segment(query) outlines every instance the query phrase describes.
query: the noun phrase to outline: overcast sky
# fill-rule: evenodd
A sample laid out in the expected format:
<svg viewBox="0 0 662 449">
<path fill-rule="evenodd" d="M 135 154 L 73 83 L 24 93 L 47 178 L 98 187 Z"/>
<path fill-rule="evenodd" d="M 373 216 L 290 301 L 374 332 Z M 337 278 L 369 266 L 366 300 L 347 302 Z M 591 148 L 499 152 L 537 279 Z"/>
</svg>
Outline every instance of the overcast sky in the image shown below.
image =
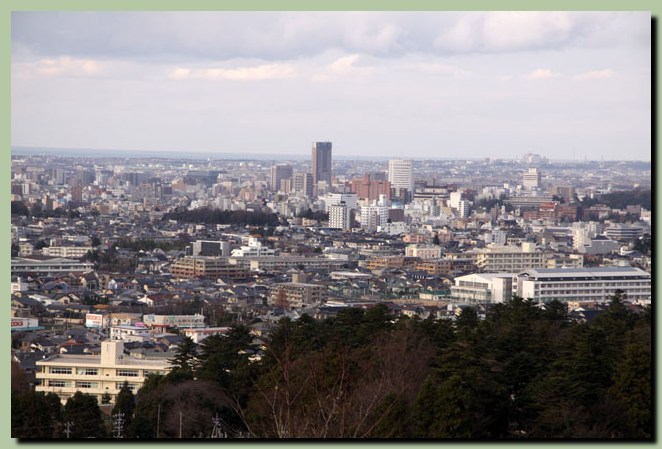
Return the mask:
<svg viewBox="0 0 662 449">
<path fill-rule="evenodd" d="M 501 12 L 331 12 L 89 12 L 14 12 L 12 16 L 12 146 L 213 152 L 310 154 L 311 141 L 333 141 L 334 155 L 461 158 L 515 158 L 532 151 L 554 159 L 651 159 L 651 18 L 649 13 Z"/>
</svg>

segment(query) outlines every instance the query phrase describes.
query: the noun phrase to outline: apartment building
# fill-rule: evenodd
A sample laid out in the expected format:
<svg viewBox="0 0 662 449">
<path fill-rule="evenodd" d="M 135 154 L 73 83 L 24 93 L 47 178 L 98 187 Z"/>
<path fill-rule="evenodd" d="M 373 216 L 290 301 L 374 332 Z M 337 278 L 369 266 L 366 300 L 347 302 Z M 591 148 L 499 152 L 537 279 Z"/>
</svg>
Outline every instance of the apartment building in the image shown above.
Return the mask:
<svg viewBox="0 0 662 449">
<path fill-rule="evenodd" d="M 248 272 L 240 266 L 229 263 L 226 259 L 222 259 L 209 257 L 185 257 L 178 260 L 171 265 L 170 270 L 174 276 L 182 278 L 196 278 L 198 277 L 212 279 L 216 279 L 224 277 L 231 279 L 244 279 L 248 277 Z"/>
<path fill-rule="evenodd" d="M 110 404 L 114 404 L 120 390 L 126 381 L 135 394 L 142 385 L 149 374 L 167 374 L 171 368 L 169 361 L 165 358 L 157 358 L 153 357 L 137 358 L 124 354 L 124 345 L 122 341 L 102 341 L 100 355 L 79 355 L 57 354 L 36 362 L 37 369 L 36 378 L 39 383 L 35 389 L 44 393 L 52 392 L 58 395 L 63 404 L 78 391 L 95 396 L 100 404 L 104 394 L 109 394 L 111 398 Z"/>
<path fill-rule="evenodd" d="M 427 259 L 437 259 L 441 257 L 441 247 L 437 245 L 421 245 L 414 244 L 406 246 L 405 255 L 408 257 L 417 257 L 424 260 Z"/>
<path fill-rule="evenodd" d="M 534 243 L 523 243 L 521 247 L 511 246 L 494 246 L 476 251 L 476 267 L 485 272 L 516 272 L 531 268 L 541 268 L 545 267 L 546 255 L 542 252 L 536 251 Z"/>
<path fill-rule="evenodd" d="M 279 305 L 285 305 L 279 303 L 286 303 L 289 308 L 300 308 L 305 305 L 316 304 L 321 304 L 326 296 L 327 287 L 323 285 L 294 282 L 275 285 L 271 289 L 271 303 Z"/>
</svg>

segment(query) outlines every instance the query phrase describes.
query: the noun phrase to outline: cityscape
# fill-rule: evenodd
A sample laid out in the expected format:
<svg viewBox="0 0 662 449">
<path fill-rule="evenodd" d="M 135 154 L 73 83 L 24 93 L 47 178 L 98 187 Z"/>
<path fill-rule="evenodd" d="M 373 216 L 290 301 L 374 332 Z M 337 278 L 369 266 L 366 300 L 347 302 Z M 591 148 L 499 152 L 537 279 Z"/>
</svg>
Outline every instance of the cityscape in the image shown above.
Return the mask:
<svg viewBox="0 0 662 449">
<path fill-rule="evenodd" d="M 384 108 L 383 132 L 369 139 L 352 134 L 354 115 L 344 109 L 322 135 L 328 112 L 320 111 L 321 123 L 285 109 L 272 126 L 261 122 L 264 109 L 226 122 L 246 133 L 245 148 L 228 128 L 223 145 L 209 150 L 204 135 L 185 149 L 176 136 L 194 131 L 183 112 L 181 125 L 168 127 L 167 113 L 149 112 L 160 123 L 154 146 L 140 144 L 144 136 L 131 124 L 121 136 L 114 131 L 119 116 L 103 115 L 109 126 L 92 126 L 98 111 L 89 108 L 89 122 L 79 115 L 77 127 L 57 130 L 41 114 L 66 97 L 64 115 L 83 106 L 73 93 L 86 91 L 88 81 L 105 96 L 103 84 L 127 81 L 111 73 L 95 81 L 88 78 L 118 61 L 94 60 L 65 35 L 43 26 L 45 16 L 57 26 L 70 24 L 81 37 L 90 24 L 130 29 L 139 22 L 159 36 L 162 19 L 176 28 L 186 13 L 97 14 L 26 12 L 13 14 L 12 59 L 11 249 L 11 433 L 15 439 L 327 439 L 476 440 L 617 439 L 651 441 L 655 438 L 652 380 L 652 178 L 649 86 L 634 85 L 640 69 L 592 72 L 586 93 L 602 82 L 624 83 L 602 109 L 629 107 L 632 125 L 614 125 L 595 110 L 590 118 L 568 111 L 568 122 L 584 123 L 586 131 L 576 134 L 549 113 L 540 114 L 556 124 L 533 146 L 522 129 L 521 141 L 503 141 L 483 151 L 479 128 L 464 151 L 449 126 L 447 143 L 435 142 L 437 129 L 418 137 L 418 118 L 401 121 L 411 132 L 412 150 L 400 145 L 400 130 L 389 129 L 392 110 Z M 611 41 L 590 34 L 601 28 L 650 25 L 650 15 L 562 13 L 503 15 L 501 19 L 530 31 L 523 23 L 546 24 L 545 40 L 580 54 Z M 414 45 L 407 14 L 320 15 L 309 17 L 348 25 L 343 43 L 378 67 L 382 52 Z M 439 15 L 443 51 L 461 52 L 546 53 L 538 40 L 488 40 L 492 15 Z M 237 77 L 290 79 L 300 67 L 287 69 L 273 61 L 257 70 L 221 68 L 206 69 L 181 56 L 168 81 L 235 83 Z M 272 25 L 272 19 L 306 35 L 298 15 L 239 13 L 233 19 Z M 146 47 L 162 63 L 150 41 L 134 48 L 128 38 L 98 52 L 130 54 L 125 66 Z M 313 73 L 313 83 L 327 83 L 330 95 L 355 59 L 330 71 Z M 274 56 L 291 50 L 247 35 L 241 59 L 258 58 L 252 38 Z M 458 27 L 485 23 L 484 42 L 458 44 Z M 106 104 L 153 131 L 128 98 Z M 569 73 L 567 67 L 503 82 L 558 81 Z M 40 75 L 49 79 L 48 101 L 24 93 L 39 88 Z M 350 78 L 360 84 L 374 73 L 357 62 Z M 170 41 L 174 52 L 191 53 L 190 41 Z M 388 33 L 351 34 L 383 23 Z M 201 27 L 227 17 L 195 16 Z M 314 51 L 297 37 L 295 46 L 302 55 Z M 311 128 L 297 133 L 281 119 Z M 220 107 L 207 105 L 194 91 L 198 110 Z M 571 149 L 561 139 L 572 134 L 579 140 Z M 620 139 L 639 134 L 626 151 Z M 210 34 L 194 38 L 203 51 Z M 590 143 L 595 124 L 605 132 Z M 633 38 L 617 47 L 643 45 Z M 83 140 L 97 129 L 100 140 Z M 218 52 L 233 51 L 222 40 Z M 154 149 L 170 138 L 173 146 Z M 153 78 L 155 93 L 163 81 Z M 363 118 L 367 131 L 373 117 Z M 584 81 L 578 74 L 569 83 Z"/>
</svg>

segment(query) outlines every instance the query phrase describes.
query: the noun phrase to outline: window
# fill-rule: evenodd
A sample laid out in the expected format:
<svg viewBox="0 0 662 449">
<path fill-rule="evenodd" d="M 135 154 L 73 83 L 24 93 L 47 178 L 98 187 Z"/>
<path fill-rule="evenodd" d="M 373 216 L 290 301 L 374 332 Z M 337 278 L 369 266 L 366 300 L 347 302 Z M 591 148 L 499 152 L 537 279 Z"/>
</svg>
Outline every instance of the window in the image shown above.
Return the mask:
<svg viewBox="0 0 662 449">
<path fill-rule="evenodd" d="M 139 376 L 139 372 L 138 370 L 124 369 L 118 369 L 117 372 L 117 376 L 126 377 L 137 377 Z"/>
<path fill-rule="evenodd" d="M 53 374 L 72 374 L 72 368 L 58 367 L 51 367 L 50 369 L 50 373 Z"/>
<path fill-rule="evenodd" d="M 139 385 L 135 383 L 128 383 L 128 387 L 130 388 L 133 393 L 137 392 Z M 115 385 L 115 389 L 120 390 L 123 388 L 124 384 L 124 382 L 116 382 Z"/>
<path fill-rule="evenodd" d="M 52 387 L 63 388 L 68 387 L 70 386 L 70 382 L 61 380 L 49 380 L 49 386 Z"/>
<path fill-rule="evenodd" d="M 94 376 L 98 375 L 98 369 L 94 368 L 78 368 L 77 371 L 77 375 L 87 375 Z"/>
<path fill-rule="evenodd" d="M 76 383 L 76 388 L 86 389 L 97 388 L 98 388 L 98 382 L 80 381 Z"/>
</svg>

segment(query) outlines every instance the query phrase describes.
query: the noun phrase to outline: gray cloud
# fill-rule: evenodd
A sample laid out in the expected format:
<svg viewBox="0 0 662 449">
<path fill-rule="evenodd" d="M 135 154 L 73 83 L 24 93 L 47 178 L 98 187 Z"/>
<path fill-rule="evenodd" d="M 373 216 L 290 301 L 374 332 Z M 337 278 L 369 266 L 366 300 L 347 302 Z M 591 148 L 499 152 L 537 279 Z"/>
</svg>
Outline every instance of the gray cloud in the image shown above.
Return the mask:
<svg viewBox="0 0 662 449">
<path fill-rule="evenodd" d="M 409 53 L 455 54 L 460 53 L 499 53 L 614 44 L 643 45 L 650 42 L 650 16 L 645 13 L 624 13 L 508 12 L 468 13 L 446 12 L 385 12 L 375 13 L 353 12 L 29 12 L 13 12 L 12 17 L 12 44 L 15 55 L 27 52 L 35 55 L 122 58 L 157 60 L 187 59 L 224 60 L 241 57 L 271 60 L 314 56 L 333 49 L 385 57 L 394 57 Z"/>
</svg>

